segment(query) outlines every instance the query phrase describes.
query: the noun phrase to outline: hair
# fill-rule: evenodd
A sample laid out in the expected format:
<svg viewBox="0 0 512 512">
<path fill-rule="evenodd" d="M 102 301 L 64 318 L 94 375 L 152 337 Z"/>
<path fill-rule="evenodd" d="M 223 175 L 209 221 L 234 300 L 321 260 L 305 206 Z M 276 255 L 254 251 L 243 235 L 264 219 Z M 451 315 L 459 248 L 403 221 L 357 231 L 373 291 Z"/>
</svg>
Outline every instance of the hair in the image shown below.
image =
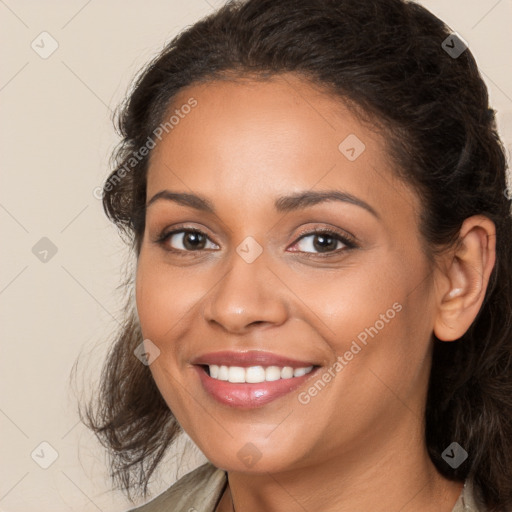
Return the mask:
<svg viewBox="0 0 512 512">
<path fill-rule="evenodd" d="M 232 1 L 180 33 L 142 70 L 116 117 L 122 141 L 112 154 L 114 167 L 103 188 L 103 208 L 138 258 L 145 225 L 146 177 L 150 154 L 134 158 L 164 120 L 178 92 L 194 84 L 253 76 L 264 81 L 290 71 L 359 110 L 360 115 L 386 128 L 383 134 L 398 177 L 411 186 L 421 199 L 420 232 L 429 258 L 457 243 L 462 222 L 472 215 L 482 214 L 496 223 L 497 257 L 479 314 L 465 334 L 456 343 L 444 343 L 433 337 L 433 355 L 426 407 L 426 444 L 432 461 L 442 475 L 457 482 L 470 478 L 490 512 L 503 512 L 512 506 L 512 261 L 512 229 L 511 206 L 507 186 L 505 153 L 496 129 L 495 112 L 489 108 L 488 93 L 469 48 L 456 58 L 442 47 L 451 30 L 445 24 L 422 6 L 405 0 L 250 0 Z M 150 476 L 182 429 L 156 387 L 149 368 L 141 364 L 132 352 L 143 339 L 134 307 L 127 307 L 124 323 L 117 334 L 102 373 L 99 396 L 90 402 L 82 418 L 110 452 L 113 478 L 130 497 L 134 489 L 146 496 Z M 442 453 L 454 440 L 468 452 L 468 459 L 454 470 L 442 459 Z"/>
</svg>

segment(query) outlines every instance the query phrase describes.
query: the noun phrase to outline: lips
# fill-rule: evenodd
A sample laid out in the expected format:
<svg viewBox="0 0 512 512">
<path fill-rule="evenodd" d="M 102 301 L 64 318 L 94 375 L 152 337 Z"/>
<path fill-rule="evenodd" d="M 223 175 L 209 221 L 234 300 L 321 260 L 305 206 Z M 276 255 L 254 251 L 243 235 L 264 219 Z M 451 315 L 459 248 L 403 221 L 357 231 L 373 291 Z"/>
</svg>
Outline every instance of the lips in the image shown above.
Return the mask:
<svg viewBox="0 0 512 512">
<path fill-rule="evenodd" d="M 314 362 L 308 361 L 303 361 L 291 359 L 287 357 L 263 351 L 255 351 L 237 352 L 223 351 L 202 355 L 192 360 L 192 364 L 200 365 L 235 366 L 241 367 L 262 366 L 271 366 L 299 368 L 311 366 L 316 366 Z"/>
<path fill-rule="evenodd" d="M 197 372 L 203 388 L 216 401 L 228 406 L 242 408 L 251 408 L 260 407 L 297 389 L 316 372 L 319 366 L 310 361 L 291 359 L 287 357 L 262 351 L 234 352 L 225 351 L 206 354 L 198 357 L 192 361 Z"/>
</svg>

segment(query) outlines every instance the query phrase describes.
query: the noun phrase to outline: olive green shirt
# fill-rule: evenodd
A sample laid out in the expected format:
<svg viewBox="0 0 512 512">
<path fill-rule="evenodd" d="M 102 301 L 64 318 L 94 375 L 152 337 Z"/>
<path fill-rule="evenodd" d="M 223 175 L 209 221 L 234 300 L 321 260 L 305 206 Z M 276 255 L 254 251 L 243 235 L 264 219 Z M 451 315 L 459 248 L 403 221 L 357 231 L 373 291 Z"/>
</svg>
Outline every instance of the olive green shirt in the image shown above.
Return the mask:
<svg viewBox="0 0 512 512">
<path fill-rule="evenodd" d="M 146 504 L 132 510 L 128 512 L 214 512 L 227 484 L 227 476 L 225 471 L 217 468 L 208 462 L 182 477 L 168 489 Z M 451 512 L 486 512 L 485 508 L 474 492 L 471 483 L 467 481 L 454 507 Z"/>
</svg>

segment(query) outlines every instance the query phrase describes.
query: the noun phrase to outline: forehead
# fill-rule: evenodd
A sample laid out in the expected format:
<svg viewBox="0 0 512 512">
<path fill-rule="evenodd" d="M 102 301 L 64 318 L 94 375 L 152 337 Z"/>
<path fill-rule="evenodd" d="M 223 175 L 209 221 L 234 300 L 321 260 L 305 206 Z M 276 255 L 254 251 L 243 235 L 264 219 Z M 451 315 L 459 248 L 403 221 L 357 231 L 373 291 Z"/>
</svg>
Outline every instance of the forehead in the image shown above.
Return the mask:
<svg viewBox="0 0 512 512">
<path fill-rule="evenodd" d="M 245 205 L 269 205 L 277 195 L 309 189 L 338 188 L 374 201 L 396 204 L 395 195 L 411 194 L 394 175 L 384 139 L 376 127 L 361 121 L 341 99 L 292 74 L 278 76 L 266 81 L 244 80 L 218 81 L 193 85 L 183 90 L 174 98 L 167 117 L 174 115 L 174 124 L 163 136 L 153 151 L 148 172 L 148 197 L 166 188 L 197 191 L 206 196 L 225 201 L 237 200 Z M 182 106 L 196 102 L 192 109 Z"/>
</svg>

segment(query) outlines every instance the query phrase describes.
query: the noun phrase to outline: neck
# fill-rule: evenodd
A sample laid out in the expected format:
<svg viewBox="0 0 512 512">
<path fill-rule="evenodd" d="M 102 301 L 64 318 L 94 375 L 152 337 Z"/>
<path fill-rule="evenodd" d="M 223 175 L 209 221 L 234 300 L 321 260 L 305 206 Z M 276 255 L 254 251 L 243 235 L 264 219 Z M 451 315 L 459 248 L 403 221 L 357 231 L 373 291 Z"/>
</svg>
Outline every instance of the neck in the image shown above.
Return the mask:
<svg viewBox="0 0 512 512">
<path fill-rule="evenodd" d="M 388 512 L 393 509 L 408 512 L 420 510 L 427 512 L 451 512 L 463 487 L 462 483 L 447 480 L 439 474 L 429 458 L 422 434 L 422 428 L 416 428 L 416 436 L 404 436 L 395 431 L 378 451 L 374 449 L 378 444 L 363 440 L 346 453 L 334 455 L 331 459 L 286 471 L 258 473 L 228 472 L 229 485 L 217 509 L 218 512 L 258 512 L 262 510 L 270 512 L 317 510 L 325 512 L 352 512 L 356 510 L 371 510 L 375 512 Z M 403 426 L 405 432 L 411 432 L 411 424 Z"/>
</svg>

